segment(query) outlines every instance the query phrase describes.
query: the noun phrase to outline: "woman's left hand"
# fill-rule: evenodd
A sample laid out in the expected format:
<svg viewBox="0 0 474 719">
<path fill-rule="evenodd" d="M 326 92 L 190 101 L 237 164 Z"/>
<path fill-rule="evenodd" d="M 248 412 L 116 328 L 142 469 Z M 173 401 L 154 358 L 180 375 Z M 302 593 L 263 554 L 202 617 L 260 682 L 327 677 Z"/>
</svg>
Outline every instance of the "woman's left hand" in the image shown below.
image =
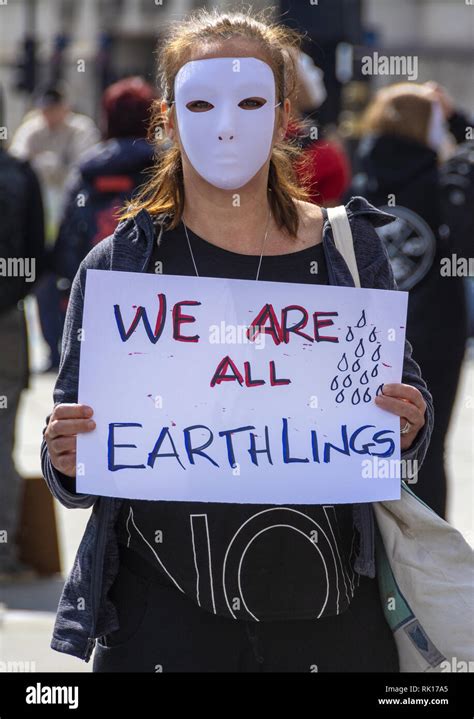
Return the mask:
<svg viewBox="0 0 474 719">
<path fill-rule="evenodd" d="M 390 412 L 400 417 L 400 430 L 406 427 L 409 430 L 405 433 L 401 434 L 401 450 L 406 450 L 411 446 L 420 429 L 424 426 L 425 420 L 426 404 L 420 391 L 411 385 L 401 384 L 384 384 L 382 390 L 383 394 L 376 396 L 375 401 L 380 408 Z"/>
</svg>

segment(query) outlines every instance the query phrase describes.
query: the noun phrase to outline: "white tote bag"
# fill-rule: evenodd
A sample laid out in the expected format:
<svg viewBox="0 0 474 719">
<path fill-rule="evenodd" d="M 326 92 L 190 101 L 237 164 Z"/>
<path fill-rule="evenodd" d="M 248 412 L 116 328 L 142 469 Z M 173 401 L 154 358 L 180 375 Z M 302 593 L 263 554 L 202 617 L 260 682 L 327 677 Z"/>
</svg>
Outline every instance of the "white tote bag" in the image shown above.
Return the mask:
<svg viewBox="0 0 474 719">
<path fill-rule="evenodd" d="M 462 535 L 417 498 L 406 484 L 402 481 L 401 499 L 373 503 L 376 520 L 376 563 L 378 580 L 385 616 L 393 632 L 398 651 L 401 672 L 459 672 L 474 671 L 474 553 Z M 345 207 L 327 209 L 336 247 L 344 258 L 353 276 L 356 288 L 361 286 L 353 245 L 352 235 Z"/>
</svg>

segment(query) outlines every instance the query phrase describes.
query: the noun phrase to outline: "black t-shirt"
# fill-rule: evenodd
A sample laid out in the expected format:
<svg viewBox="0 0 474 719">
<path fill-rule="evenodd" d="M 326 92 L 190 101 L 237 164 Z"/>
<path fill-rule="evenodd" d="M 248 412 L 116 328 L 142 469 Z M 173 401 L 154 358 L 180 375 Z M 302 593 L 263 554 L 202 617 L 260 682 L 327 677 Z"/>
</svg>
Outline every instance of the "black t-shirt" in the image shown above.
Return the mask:
<svg viewBox="0 0 474 719">
<path fill-rule="evenodd" d="M 355 586 L 353 566 L 357 538 L 352 519 L 352 505 L 275 505 L 129 500 L 124 500 L 117 524 L 118 541 L 147 561 L 149 570 L 187 595 L 202 608 L 212 613 L 236 619 L 259 620 L 309 619 L 339 614 L 346 610 L 354 594 Z M 263 280 L 319 284 L 329 284 L 323 247 L 321 243 L 309 248 L 289 254 L 263 257 L 259 278 Z M 255 279 L 260 257 L 231 252 L 207 242 L 187 229 L 199 276 Z M 195 270 L 182 223 L 175 230 L 163 232 L 159 247 L 156 243 L 147 270 L 152 273 L 195 276 Z"/>
</svg>

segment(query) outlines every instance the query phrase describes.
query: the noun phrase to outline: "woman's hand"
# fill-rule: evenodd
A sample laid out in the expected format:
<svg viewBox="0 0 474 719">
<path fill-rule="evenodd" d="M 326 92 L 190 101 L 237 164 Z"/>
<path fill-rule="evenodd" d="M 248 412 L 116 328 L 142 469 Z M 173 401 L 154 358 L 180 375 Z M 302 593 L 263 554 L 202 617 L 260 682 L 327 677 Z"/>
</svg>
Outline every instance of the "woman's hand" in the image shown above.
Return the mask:
<svg viewBox="0 0 474 719">
<path fill-rule="evenodd" d="M 420 429 L 424 426 L 425 420 L 426 404 L 420 391 L 411 385 L 403 384 L 384 384 L 382 390 L 383 394 L 376 396 L 375 401 L 380 408 L 390 412 L 400 417 L 400 429 L 407 427 L 408 432 L 401 434 L 401 449 L 406 450 L 411 446 Z"/>
<path fill-rule="evenodd" d="M 44 435 L 53 466 L 59 471 L 69 477 L 76 477 L 76 450 L 77 434 L 92 431 L 97 426 L 91 418 L 93 414 L 92 408 L 86 405 L 69 403 L 63 403 L 55 406 L 51 415 Z"/>
</svg>

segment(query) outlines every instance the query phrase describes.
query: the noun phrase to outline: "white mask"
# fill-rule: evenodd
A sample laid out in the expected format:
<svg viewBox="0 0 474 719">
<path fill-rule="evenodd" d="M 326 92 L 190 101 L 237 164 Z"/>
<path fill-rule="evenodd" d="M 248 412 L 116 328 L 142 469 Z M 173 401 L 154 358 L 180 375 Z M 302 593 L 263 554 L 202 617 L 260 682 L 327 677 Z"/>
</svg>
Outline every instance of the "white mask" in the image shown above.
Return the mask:
<svg viewBox="0 0 474 719">
<path fill-rule="evenodd" d="M 226 58 L 205 59 L 187 62 L 177 73 L 174 86 L 177 117 L 180 139 L 187 156 L 194 169 L 209 183 L 221 189 L 232 190 L 240 188 L 250 181 L 267 161 L 271 149 L 275 118 L 275 80 L 273 72 L 268 64 L 254 57 Z M 248 110 L 241 106 L 244 101 L 250 98 L 260 98 L 266 102 L 252 110 L 253 103 L 247 103 Z M 203 111 L 190 110 L 188 104 L 200 101 L 199 107 L 208 108 Z"/>
</svg>

